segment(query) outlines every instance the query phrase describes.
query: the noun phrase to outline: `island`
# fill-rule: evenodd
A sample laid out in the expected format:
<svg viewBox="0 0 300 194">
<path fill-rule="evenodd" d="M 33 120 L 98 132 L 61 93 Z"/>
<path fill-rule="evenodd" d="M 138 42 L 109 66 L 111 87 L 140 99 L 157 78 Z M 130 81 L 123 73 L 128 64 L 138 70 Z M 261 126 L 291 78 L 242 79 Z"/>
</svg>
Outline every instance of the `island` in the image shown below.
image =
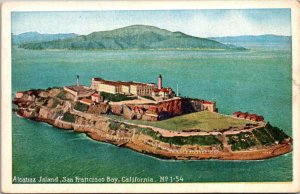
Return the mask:
<svg viewBox="0 0 300 194">
<path fill-rule="evenodd" d="M 12 42 L 20 48 L 36 50 L 54 49 L 83 50 L 218 50 L 243 51 L 247 50 L 246 48 L 237 46 L 230 44 L 224 44 L 214 40 L 192 36 L 179 31 L 173 32 L 153 26 L 145 25 L 133 25 L 106 31 L 93 32 L 87 35 L 65 34 L 38 34 L 34 32 L 18 35 L 12 37 Z M 36 36 L 35 41 L 30 37 Z"/>
<path fill-rule="evenodd" d="M 224 160 L 254 160 L 265 159 L 281 155 L 292 151 L 292 139 L 280 129 L 265 121 L 263 116 L 258 114 L 238 111 L 230 115 L 218 113 L 216 102 L 203 99 L 190 98 L 180 96 L 178 92 L 169 87 L 163 87 L 163 76 L 159 75 L 156 83 L 145 83 L 130 81 L 114 81 L 101 78 L 92 78 L 90 86 L 80 85 L 78 76 L 75 84 L 71 86 L 57 87 L 50 87 L 46 89 L 33 89 L 26 91 L 19 91 L 15 94 L 13 111 L 20 116 L 35 121 L 45 122 L 58 128 L 87 134 L 91 138 L 97 141 L 110 143 L 120 147 L 126 147 L 141 153 L 164 159 L 189 160 L 215 159 Z"/>
</svg>

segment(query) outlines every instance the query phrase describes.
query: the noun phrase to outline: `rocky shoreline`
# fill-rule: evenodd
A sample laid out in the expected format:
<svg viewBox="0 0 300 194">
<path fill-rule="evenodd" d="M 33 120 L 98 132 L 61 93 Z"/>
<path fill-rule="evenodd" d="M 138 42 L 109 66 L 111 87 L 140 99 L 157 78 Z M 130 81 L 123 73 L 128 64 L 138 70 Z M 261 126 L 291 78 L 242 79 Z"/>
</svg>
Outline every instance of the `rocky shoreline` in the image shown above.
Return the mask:
<svg viewBox="0 0 300 194">
<path fill-rule="evenodd" d="M 257 140 L 257 145 L 253 145 L 246 149 L 233 150 L 232 145 L 241 143 L 239 141 L 235 142 L 234 136 L 225 131 L 214 135 L 192 135 L 188 137 L 165 137 L 160 132 L 153 130 L 153 126 L 143 126 L 132 123 L 124 122 L 99 114 L 92 114 L 75 110 L 72 103 L 67 100 L 63 100 L 56 97 L 59 92 L 59 88 L 58 91 L 52 90 L 40 90 L 26 94 L 19 98 L 15 98 L 13 102 L 16 105 L 15 112 L 22 117 L 41 122 L 45 122 L 55 127 L 67 130 L 72 130 L 76 132 L 86 133 L 92 139 L 113 144 L 117 146 L 124 147 L 146 154 L 165 159 L 190 160 L 215 159 L 226 160 L 257 160 L 269 158 L 281 155 L 292 151 L 292 139 L 286 135 L 279 140 L 273 135 L 272 137 L 274 141 L 264 143 L 254 136 L 250 130 L 241 132 L 247 139 L 249 135 Z M 255 130 L 261 134 L 262 130 L 267 131 L 267 126 Z M 274 133 L 284 136 L 275 130 Z"/>
</svg>

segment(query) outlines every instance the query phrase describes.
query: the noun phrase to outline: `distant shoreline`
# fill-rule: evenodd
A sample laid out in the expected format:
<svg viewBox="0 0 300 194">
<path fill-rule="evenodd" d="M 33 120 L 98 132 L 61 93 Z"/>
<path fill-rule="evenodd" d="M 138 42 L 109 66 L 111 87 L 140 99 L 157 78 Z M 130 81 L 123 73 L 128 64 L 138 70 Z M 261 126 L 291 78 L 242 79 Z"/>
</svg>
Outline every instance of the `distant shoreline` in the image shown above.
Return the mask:
<svg viewBox="0 0 300 194">
<path fill-rule="evenodd" d="M 241 50 L 235 49 L 216 49 L 206 48 L 208 49 L 202 48 L 188 48 L 190 49 L 184 48 L 170 48 L 152 49 L 68 49 L 33 49 L 21 48 L 17 46 L 19 45 L 13 45 L 15 48 L 20 49 L 38 51 L 232 51 L 237 52 L 241 51 L 243 52 L 252 50 L 250 49 Z"/>
</svg>

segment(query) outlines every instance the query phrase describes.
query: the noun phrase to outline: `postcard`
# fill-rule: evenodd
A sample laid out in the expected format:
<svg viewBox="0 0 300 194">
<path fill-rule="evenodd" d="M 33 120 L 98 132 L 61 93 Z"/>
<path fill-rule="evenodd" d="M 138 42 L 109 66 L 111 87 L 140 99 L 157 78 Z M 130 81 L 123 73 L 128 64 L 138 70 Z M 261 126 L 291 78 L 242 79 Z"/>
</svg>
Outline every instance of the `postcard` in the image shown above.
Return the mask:
<svg viewBox="0 0 300 194">
<path fill-rule="evenodd" d="M 2 5 L 1 106 L 1 190 L 5 193 L 126 193 L 205 192 L 300 192 L 300 177 L 299 80 L 300 6 L 299 1 L 281 1 L 192 1 L 188 3 L 183 1 L 68 1 L 54 2 L 44 1 L 6 2 Z"/>
</svg>

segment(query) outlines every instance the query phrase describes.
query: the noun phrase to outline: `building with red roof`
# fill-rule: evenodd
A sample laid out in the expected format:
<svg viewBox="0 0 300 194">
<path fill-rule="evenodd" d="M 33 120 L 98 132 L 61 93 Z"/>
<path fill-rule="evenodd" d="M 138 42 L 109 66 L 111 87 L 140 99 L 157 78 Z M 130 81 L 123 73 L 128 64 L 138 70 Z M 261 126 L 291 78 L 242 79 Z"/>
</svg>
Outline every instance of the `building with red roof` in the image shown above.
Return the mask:
<svg viewBox="0 0 300 194">
<path fill-rule="evenodd" d="M 256 122 L 264 121 L 264 117 L 263 116 L 254 114 L 255 115 L 251 115 L 253 116 L 249 119 Z"/>
<path fill-rule="evenodd" d="M 78 101 L 81 102 L 83 104 L 85 104 L 89 106 L 94 104 L 94 100 L 93 102 L 91 99 L 84 98 Z"/>
<path fill-rule="evenodd" d="M 239 111 L 235 112 L 232 114 L 234 117 L 239 117 L 241 113 L 242 114 L 243 113 Z"/>
<path fill-rule="evenodd" d="M 97 103 L 103 102 L 104 99 L 103 96 L 102 97 L 99 93 L 95 93 L 91 95 L 91 100 Z"/>
<path fill-rule="evenodd" d="M 202 102 L 203 110 L 207 110 L 211 112 L 216 112 L 216 103 L 214 102 L 203 100 Z"/>
<path fill-rule="evenodd" d="M 241 114 L 240 113 L 239 118 L 246 119 L 246 118 L 248 115 L 248 113 L 246 112 Z"/>
<path fill-rule="evenodd" d="M 247 112 L 244 113 L 239 111 L 238 112 L 234 112 L 233 115 L 234 116 L 238 118 L 246 119 L 257 122 L 264 121 L 264 117 L 260 115 L 255 114 L 251 114 Z"/>
</svg>

